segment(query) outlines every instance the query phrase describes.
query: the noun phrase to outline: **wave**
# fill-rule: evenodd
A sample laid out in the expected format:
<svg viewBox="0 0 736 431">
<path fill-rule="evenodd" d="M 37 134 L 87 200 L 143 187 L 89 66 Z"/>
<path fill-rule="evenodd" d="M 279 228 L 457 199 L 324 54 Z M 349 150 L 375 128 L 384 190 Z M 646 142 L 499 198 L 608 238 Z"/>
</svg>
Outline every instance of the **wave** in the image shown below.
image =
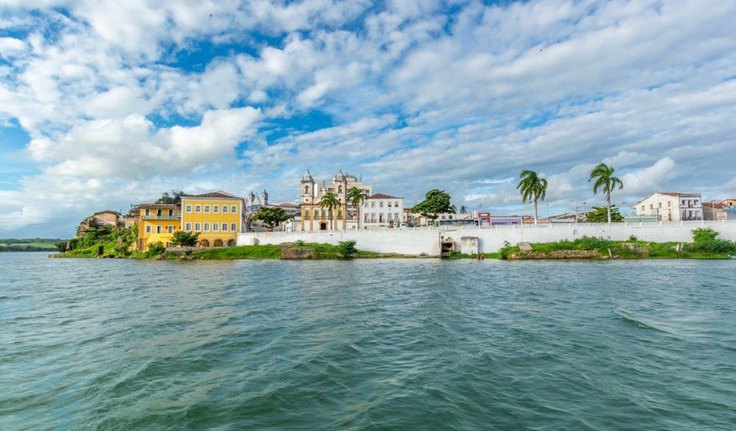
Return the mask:
<svg viewBox="0 0 736 431">
<path fill-rule="evenodd" d="M 615 309 L 614 313 L 625 322 L 631 324 L 635 325 L 638 327 L 657 331 L 671 335 L 679 335 L 666 328 L 666 324 L 662 322 L 659 322 L 633 315 L 632 313 L 625 310 L 619 309 Z"/>
</svg>

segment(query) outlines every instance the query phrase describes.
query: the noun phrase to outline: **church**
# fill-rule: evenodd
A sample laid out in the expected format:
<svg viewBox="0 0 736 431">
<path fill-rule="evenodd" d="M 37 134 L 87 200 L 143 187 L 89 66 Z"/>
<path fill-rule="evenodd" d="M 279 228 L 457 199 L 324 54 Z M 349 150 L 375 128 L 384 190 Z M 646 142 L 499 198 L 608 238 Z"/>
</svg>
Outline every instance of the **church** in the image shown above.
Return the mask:
<svg viewBox="0 0 736 431">
<path fill-rule="evenodd" d="M 301 231 L 321 231 L 354 229 L 358 227 L 358 209 L 347 203 L 347 191 L 353 187 L 358 187 L 369 197 L 372 193 L 372 186 L 363 183 L 356 176 L 344 173 L 340 171 L 333 177 L 331 184 L 324 181 L 320 183 L 316 182 L 309 171 L 301 178 L 301 207 Z M 330 215 L 330 210 L 326 207 L 320 207 L 320 203 L 324 195 L 329 192 L 334 193 L 341 204 L 332 210 L 332 219 Z"/>
</svg>

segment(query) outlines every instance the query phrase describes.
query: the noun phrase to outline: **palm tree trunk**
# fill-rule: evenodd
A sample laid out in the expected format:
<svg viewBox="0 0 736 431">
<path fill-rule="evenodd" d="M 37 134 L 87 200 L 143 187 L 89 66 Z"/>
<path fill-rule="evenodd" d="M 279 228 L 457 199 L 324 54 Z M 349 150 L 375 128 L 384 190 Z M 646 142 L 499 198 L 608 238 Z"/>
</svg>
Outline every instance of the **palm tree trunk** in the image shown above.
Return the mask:
<svg viewBox="0 0 736 431">
<path fill-rule="evenodd" d="M 611 208 L 610 195 L 610 191 L 606 193 L 607 205 L 607 216 L 608 224 L 611 224 Z"/>
<path fill-rule="evenodd" d="M 538 221 L 538 214 L 537 201 L 535 198 L 534 203 L 534 224 L 536 225 Z"/>
</svg>

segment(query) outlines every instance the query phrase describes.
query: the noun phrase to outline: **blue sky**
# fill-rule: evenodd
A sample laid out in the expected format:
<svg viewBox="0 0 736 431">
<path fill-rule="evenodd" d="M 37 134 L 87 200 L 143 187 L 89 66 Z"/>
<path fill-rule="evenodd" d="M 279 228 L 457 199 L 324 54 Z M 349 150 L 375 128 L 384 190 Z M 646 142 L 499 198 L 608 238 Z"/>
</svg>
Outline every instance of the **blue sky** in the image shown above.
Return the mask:
<svg viewBox="0 0 736 431">
<path fill-rule="evenodd" d="M 319 179 L 328 179 L 339 169 L 361 176 L 381 192 L 405 197 L 410 206 L 432 187 L 448 190 L 457 206 L 489 209 L 497 214 L 529 214 L 514 187 L 521 169 L 534 169 L 549 180 L 549 190 L 539 212 L 544 215 L 602 203 L 587 181 L 591 168 L 602 160 L 614 166 L 626 185 L 613 199 L 625 207 L 655 191 L 701 192 L 706 200 L 736 197 L 736 55 L 736 2 L 666 1 L 528 1 L 522 2 L 402 1 L 288 1 L 0 0 L 0 236 L 71 236 L 79 220 L 99 209 L 123 210 L 174 189 L 193 193 L 219 189 L 242 195 L 267 188 L 272 201 L 296 201 L 300 176 L 308 169 Z"/>
</svg>

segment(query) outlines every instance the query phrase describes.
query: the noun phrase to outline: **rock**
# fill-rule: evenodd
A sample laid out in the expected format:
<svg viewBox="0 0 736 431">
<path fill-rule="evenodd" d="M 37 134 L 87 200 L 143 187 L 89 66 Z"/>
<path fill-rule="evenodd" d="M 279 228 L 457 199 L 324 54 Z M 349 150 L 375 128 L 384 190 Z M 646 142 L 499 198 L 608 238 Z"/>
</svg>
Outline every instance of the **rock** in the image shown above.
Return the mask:
<svg viewBox="0 0 736 431">
<path fill-rule="evenodd" d="M 519 248 L 521 252 L 532 252 L 533 250 L 531 246 L 528 242 L 519 242 L 517 245 Z"/>
</svg>

